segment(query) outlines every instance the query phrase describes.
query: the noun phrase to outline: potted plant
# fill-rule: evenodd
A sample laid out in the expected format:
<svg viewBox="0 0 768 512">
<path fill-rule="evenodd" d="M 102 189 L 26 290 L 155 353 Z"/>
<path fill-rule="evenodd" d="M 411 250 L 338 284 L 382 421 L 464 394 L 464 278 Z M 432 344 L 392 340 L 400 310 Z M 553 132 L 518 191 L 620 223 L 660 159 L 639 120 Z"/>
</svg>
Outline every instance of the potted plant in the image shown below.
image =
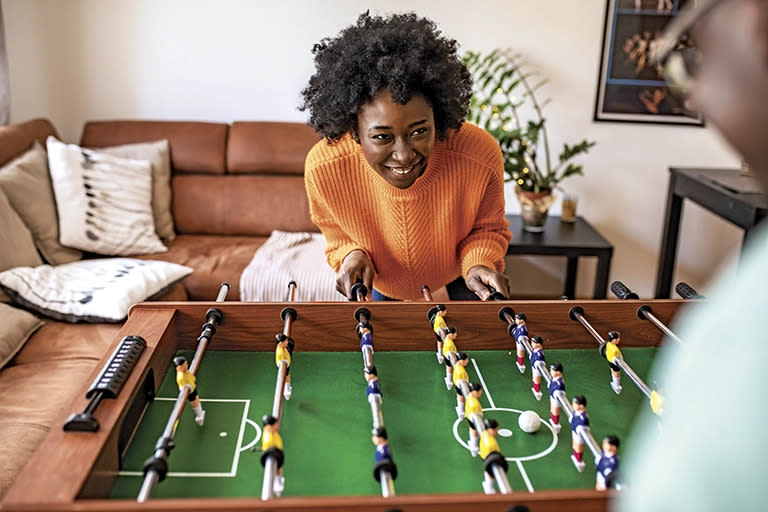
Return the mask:
<svg viewBox="0 0 768 512">
<path fill-rule="evenodd" d="M 539 102 L 535 93 L 547 80 L 532 81 L 537 75 L 525 69 L 521 57 L 508 49 L 496 49 L 488 53 L 467 52 L 463 59 L 474 78 L 474 94 L 470 101 L 468 120 L 484 128 L 499 142 L 504 160 L 505 181 L 514 181 L 516 185 L 516 195 L 521 204 L 523 228 L 529 231 L 542 231 L 549 207 L 554 203 L 553 190 L 568 176 L 583 175 L 583 167 L 570 161 L 576 156 L 586 152 L 597 143 L 585 139 L 574 145 L 564 144 L 556 162 L 551 157 L 543 108 L 550 100 Z M 521 110 L 534 112 L 531 119 L 523 120 Z M 531 104 L 529 109 L 520 109 L 527 102 Z"/>
</svg>

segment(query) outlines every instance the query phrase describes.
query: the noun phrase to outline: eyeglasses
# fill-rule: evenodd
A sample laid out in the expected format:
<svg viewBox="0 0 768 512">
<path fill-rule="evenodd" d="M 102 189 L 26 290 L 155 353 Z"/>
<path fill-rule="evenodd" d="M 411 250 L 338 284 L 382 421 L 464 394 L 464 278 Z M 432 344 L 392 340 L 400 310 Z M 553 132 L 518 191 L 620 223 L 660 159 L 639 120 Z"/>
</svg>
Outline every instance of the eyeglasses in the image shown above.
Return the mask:
<svg viewBox="0 0 768 512">
<path fill-rule="evenodd" d="M 695 82 L 695 77 L 698 70 L 701 58 L 700 52 L 690 44 L 686 34 L 691 28 L 716 6 L 721 0 L 690 0 L 686 6 L 672 21 L 667 27 L 658 44 L 652 57 L 652 62 L 661 64 L 664 78 L 673 92 L 683 97 L 687 96 Z"/>
</svg>

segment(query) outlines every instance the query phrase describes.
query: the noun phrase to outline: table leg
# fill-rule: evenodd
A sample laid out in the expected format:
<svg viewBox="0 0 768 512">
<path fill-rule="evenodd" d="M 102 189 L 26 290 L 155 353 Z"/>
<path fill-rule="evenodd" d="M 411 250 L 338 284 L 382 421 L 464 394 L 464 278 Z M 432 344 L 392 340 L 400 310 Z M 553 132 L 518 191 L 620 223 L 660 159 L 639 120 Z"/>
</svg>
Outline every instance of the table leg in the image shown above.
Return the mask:
<svg viewBox="0 0 768 512">
<path fill-rule="evenodd" d="M 675 263 L 683 201 L 683 198 L 675 194 L 675 185 L 676 179 L 674 174 L 671 174 L 665 212 L 665 222 L 663 230 L 657 273 L 657 277 L 655 289 L 655 298 L 670 298 L 670 293 Z"/>
<path fill-rule="evenodd" d="M 595 283 L 593 293 L 593 299 L 606 299 L 609 277 L 610 267 L 612 256 L 612 250 L 606 253 L 606 254 L 598 256 L 598 260 L 595 278 Z"/>
<path fill-rule="evenodd" d="M 563 295 L 569 299 L 575 299 L 575 291 L 578 263 L 578 256 L 567 256 L 567 266 L 565 284 Z"/>
</svg>

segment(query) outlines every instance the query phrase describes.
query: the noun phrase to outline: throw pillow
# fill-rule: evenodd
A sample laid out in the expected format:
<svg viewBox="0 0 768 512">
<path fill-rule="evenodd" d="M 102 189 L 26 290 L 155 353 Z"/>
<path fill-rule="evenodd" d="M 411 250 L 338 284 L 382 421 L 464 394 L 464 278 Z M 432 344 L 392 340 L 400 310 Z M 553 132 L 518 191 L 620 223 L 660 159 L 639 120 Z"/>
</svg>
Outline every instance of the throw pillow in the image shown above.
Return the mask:
<svg viewBox="0 0 768 512">
<path fill-rule="evenodd" d="M 66 145 L 50 135 L 47 140 L 49 167 L 59 218 L 60 240 L 62 244 L 98 254 L 112 256 L 119 255 L 124 256 L 162 252 L 167 250 L 155 232 L 151 203 L 151 165 L 149 161 L 124 159 L 84 149 L 72 144 Z"/>
<path fill-rule="evenodd" d="M 0 316 L 3 320 L 0 324 L 0 369 L 4 367 L 15 355 L 19 351 L 34 332 L 42 326 L 44 322 L 33 315 L 20 309 L 4 304 L 0 304 Z"/>
<path fill-rule="evenodd" d="M 60 244 L 56 207 L 48 171 L 47 156 L 45 150 L 36 140 L 31 149 L 9 162 L 0 169 L 0 187 L 5 193 L 9 202 L 30 231 L 39 250 L 46 262 L 53 264 L 68 263 L 82 258 L 82 252 L 76 249 L 65 247 Z M 35 265 L 32 261 L 24 265 Z"/>
<path fill-rule="evenodd" d="M 105 153 L 117 157 L 138 160 L 149 160 L 152 166 L 151 174 L 152 178 L 152 198 L 151 202 L 156 232 L 162 239 L 169 241 L 175 239 L 174 223 L 171 210 L 171 202 L 172 198 L 171 183 L 170 146 L 168 140 L 161 140 L 152 142 L 131 144 L 93 149 L 99 153 Z"/>
<path fill-rule="evenodd" d="M 0 271 L 21 266 L 35 266 L 43 263 L 37 251 L 31 234 L 6 197 L 4 192 L 0 189 L 0 235 Z M 0 290 L 0 302 L 10 302 L 9 298 Z"/>
<path fill-rule="evenodd" d="M 327 263 L 324 256 L 325 240 L 321 233 L 285 232 L 276 230 L 256 252 L 252 260 L 240 276 L 240 293 L 242 301 L 287 301 L 288 282 L 295 281 L 297 285 L 295 297 L 295 301 L 345 301 L 345 297 L 335 290 L 335 273 Z"/>
<path fill-rule="evenodd" d="M 191 268 L 170 262 L 124 258 L 105 258 L 79 261 L 63 265 L 14 268 L 0 273 L 0 284 L 14 301 L 26 308 L 55 319 L 71 322 L 121 322 L 126 318 L 130 307 L 135 303 L 150 299 L 164 292 L 171 286 L 191 273 Z"/>
</svg>

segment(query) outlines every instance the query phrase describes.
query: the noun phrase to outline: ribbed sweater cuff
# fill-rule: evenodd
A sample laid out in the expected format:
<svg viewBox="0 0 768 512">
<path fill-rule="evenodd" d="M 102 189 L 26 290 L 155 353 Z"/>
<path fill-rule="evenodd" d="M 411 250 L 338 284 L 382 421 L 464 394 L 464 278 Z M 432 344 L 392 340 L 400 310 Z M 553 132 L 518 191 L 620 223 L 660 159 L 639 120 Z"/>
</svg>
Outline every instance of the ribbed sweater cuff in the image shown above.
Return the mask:
<svg viewBox="0 0 768 512">
<path fill-rule="evenodd" d="M 479 265 L 485 266 L 489 268 L 494 269 L 499 272 L 503 272 L 504 268 L 504 257 L 498 258 L 498 249 L 482 246 L 478 246 L 467 251 L 462 259 L 461 266 L 462 277 L 466 278 L 468 270 L 473 267 Z"/>
</svg>

